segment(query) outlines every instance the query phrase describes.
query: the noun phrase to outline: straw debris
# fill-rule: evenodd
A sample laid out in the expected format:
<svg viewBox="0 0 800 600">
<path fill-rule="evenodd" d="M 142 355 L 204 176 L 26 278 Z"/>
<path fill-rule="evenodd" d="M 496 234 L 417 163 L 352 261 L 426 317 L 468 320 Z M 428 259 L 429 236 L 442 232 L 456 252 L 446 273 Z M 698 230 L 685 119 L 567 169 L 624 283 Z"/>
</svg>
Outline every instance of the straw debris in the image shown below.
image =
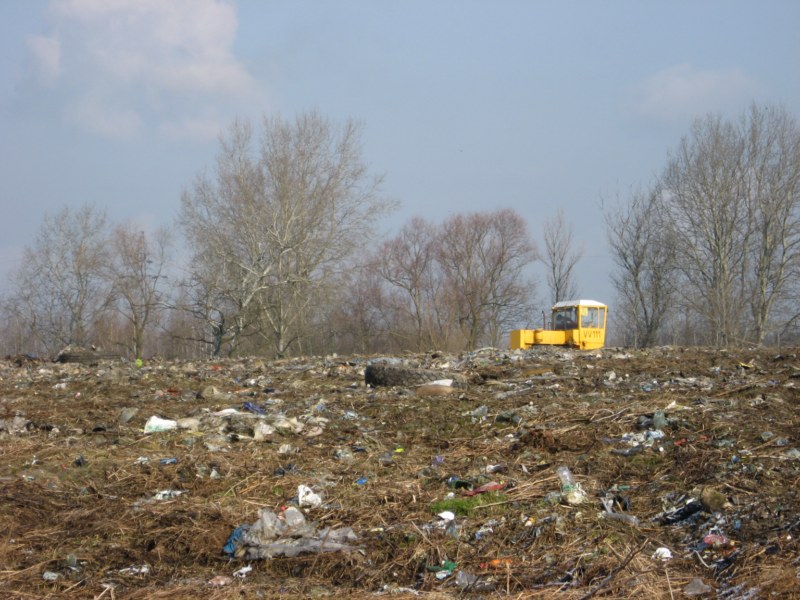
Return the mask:
<svg viewBox="0 0 800 600">
<path fill-rule="evenodd" d="M 666 347 L 641 351 L 610 349 L 586 353 L 549 349 L 521 352 L 487 349 L 459 355 L 434 354 L 397 357 L 317 357 L 269 361 L 251 358 L 190 362 L 146 361 L 143 366 L 100 358 L 54 363 L 10 357 L 0 363 L 0 531 L 0 595 L 10 598 L 253 598 L 288 597 L 559 598 L 798 597 L 800 441 L 798 423 L 800 361 L 796 352 L 755 349 L 728 351 Z M 566 466 L 585 499 L 573 504 L 555 469 Z"/>
</svg>

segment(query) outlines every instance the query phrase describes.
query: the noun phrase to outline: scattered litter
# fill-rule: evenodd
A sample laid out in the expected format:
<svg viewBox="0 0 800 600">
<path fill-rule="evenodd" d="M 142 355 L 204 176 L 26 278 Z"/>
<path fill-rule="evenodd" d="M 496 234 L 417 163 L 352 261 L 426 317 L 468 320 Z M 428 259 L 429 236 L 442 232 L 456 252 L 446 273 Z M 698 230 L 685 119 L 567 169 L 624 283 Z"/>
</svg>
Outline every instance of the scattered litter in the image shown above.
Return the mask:
<svg viewBox="0 0 800 600">
<path fill-rule="evenodd" d="M 412 588 L 394 585 L 392 584 L 383 584 L 383 585 L 380 591 L 374 593 L 374 595 L 392 595 L 409 594 L 415 596 L 419 596 L 421 592 Z"/>
<path fill-rule="evenodd" d="M 483 539 L 490 534 L 494 532 L 493 525 L 495 525 L 497 521 L 492 521 L 485 524 L 478 529 L 474 534 L 474 539 L 479 540 Z"/>
<path fill-rule="evenodd" d="M 226 417 L 241 414 L 239 410 L 235 408 L 227 408 L 217 411 L 213 412 L 211 416 L 222 417 Z"/>
<path fill-rule="evenodd" d="M 495 558 L 481 564 L 481 568 L 490 569 L 507 568 L 513 565 L 514 561 L 510 558 Z"/>
<path fill-rule="evenodd" d="M 170 500 L 176 498 L 184 493 L 183 491 L 168 489 L 157 492 L 153 497 L 153 500 L 159 501 Z"/>
<path fill-rule="evenodd" d="M 350 552 L 360 549 L 352 545 L 358 538 L 350 527 L 317 529 L 315 525 L 306 521 L 305 517 L 299 509 L 290 506 L 279 515 L 268 509 L 261 509 L 259 519 L 236 537 L 232 535 L 225 547 L 226 553 L 235 557 L 246 560 L 267 559 L 279 556 L 292 557 L 308 553 L 337 552 Z M 233 552 L 226 552 L 230 547 Z"/>
<path fill-rule="evenodd" d="M 611 512 L 606 511 L 602 513 L 603 517 L 606 518 L 622 522 L 634 527 L 638 527 L 640 523 L 639 519 L 635 516 L 623 513 Z"/>
<path fill-rule="evenodd" d="M 704 536 L 703 543 L 707 546 L 716 549 L 724 548 L 729 547 L 735 545 L 728 537 L 722 534 L 716 533 L 711 533 Z"/>
<path fill-rule="evenodd" d="M 236 527 L 230 535 L 223 548 L 223 553 L 229 556 L 234 556 L 237 547 L 241 541 L 244 535 L 249 529 L 249 525 L 245 525 Z"/>
<path fill-rule="evenodd" d="M 499 491 L 505 489 L 507 485 L 506 483 L 502 482 L 491 481 L 476 488 L 464 492 L 464 496 L 474 496 L 476 495 L 494 491 Z"/>
<path fill-rule="evenodd" d="M 431 565 L 427 567 L 427 570 L 434 573 L 436 579 L 441 580 L 445 579 L 451 576 L 458 565 L 454 561 L 446 560 L 438 565 Z"/>
<path fill-rule="evenodd" d="M 130 575 L 147 575 L 150 571 L 150 566 L 147 564 L 141 564 L 143 565 L 133 566 L 129 567 L 120 569 L 116 572 L 123 574 Z"/>
<path fill-rule="evenodd" d="M 694 578 L 682 590 L 685 595 L 691 597 L 704 595 L 713 592 L 713 588 L 709 586 L 700 578 Z"/>
<path fill-rule="evenodd" d="M 243 579 L 253 570 L 252 566 L 248 565 L 234 571 L 233 576 L 239 578 Z"/>
<path fill-rule="evenodd" d="M 660 547 L 653 553 L 652 558 L 658 560 L 667 561 L 672 559 L 672 553 L 669 548 L 664 547 Z"/>
<path fill-rule="evenodd" d="M 290 474 L 294 474 L 300 471 L 294 463 L 289 463 L 278 467 L 272 472 L 276 476 L 284 476 Z"/>
<path fill-rule="evenodd" d="M 339 460 L 346 462 L 350 462 L 354 459 L 354 455 L 352 451 L 347 448 L 339 448 L 334 451 L 334 457 Z"/>
<path fill-rule="evenodd" d="M 576 482 L 572 473 L 568 467 L 564 466 L 560 466 L 555 470 L 561 482 L 561 492 L 562 496 L 567 503 L 571 505 L 577 505 L 586 501 L 587 497 L 580 484 Z"/>
<path fill-rule="evenodd" d="M 168 431 L 177 429 L 178 425 L 177 421 L 162 418 L 154 415 L 149 418 L 144 427 L 144 433 L 151 433 Z"/>
<path fill-rule="evenodd" d="M 297 491 L 298 503 L 300 507 L 309 507 L 316 508 L 322 505 L 322 497 L 314 492 L 308 486 L 302 485 L 298 485 Z"/>
<path fill-rule="evenodd" d="M 272 597 L 332 597 L 341 591 L 333 581 L 345 581 L 352 594 L 503 596 L 549 595 L 586 596 L 614 568 L 614 583 L 594 594 L 627 597 L 670 585 L 675 597 L 747 600 L 771 594 L 777 597 L 796 587 L 798 522 L 793 493 L 800 457 L 794 415 L 800 391 L 800 352 L 787 346 L 779 357 L 770 349 L 655 348 L 588 352 L 564 349 L 441 351 L 404 355 L 392 364 L 441 374 L 392 386 L 364 385 L 366 358 L 326 356 L 172 361 L 154 357 L 137 369 L 131 361 L 106 365 L 0 363 L 0 430 L 6 469 L 0 476 L 7 498 L 9 573 L 40 565 L 29 577 L 7 577 L 3 588 L 19 597 L 79 593 L 79 582 L 95 582 L 95 596 L 158 597 L 172 580 L 193 597 L 237 595 L 239 591 Z M 450 386 L 428 383 L 446 374 L 459 375 Z M 555 468 L 567 464 L 571 478 L 562 482 Z M 262 573 L 255 560 L 276 560 Z M 224 544 L 220 560 L 205 560 Z M 71 522 L 69 537 L 58 534 Z M 621 563 L 644 543 L 628 564 Z"/>
<path fill-rule="evenodd" d="M 482 420 L 487 417 L 489 411 L 487 405 L 481 405 L 481 406 L 471 411 L 464 413 L 466 416 L 470 416 L 474 420 Z"/>
<path fill-rule="evenodd" d="M 460 478 L 456 476 L 450 476 L 446 481 L 448 487 L 455 489 L 468 489 L 472 488 L 472 484 L 468 481 Z"/>
<path fill-rule="evenodd" d="M 243 410 L 254 413 L 260 415 L 265 415 L 267 411 L 264 407 L 258 406 L 253 403 L 248 401 L 248 402 L 243 403 L 242 408 Z"/>
<path fill-rule="evenodd" d="M 275 433 L 276 429 L 275 427 L 266 422 L 260 421 L 253 426 L 253 439 L 256 441 L 262 441 L 269 437 Z"/>
</svg>

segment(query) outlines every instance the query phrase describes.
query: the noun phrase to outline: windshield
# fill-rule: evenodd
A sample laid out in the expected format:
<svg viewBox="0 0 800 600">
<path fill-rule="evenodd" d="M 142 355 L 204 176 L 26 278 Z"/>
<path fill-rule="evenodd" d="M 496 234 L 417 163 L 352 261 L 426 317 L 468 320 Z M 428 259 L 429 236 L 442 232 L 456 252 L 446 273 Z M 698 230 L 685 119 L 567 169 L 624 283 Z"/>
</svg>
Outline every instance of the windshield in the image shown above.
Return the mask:
<svg viewBox="0 0 800 600">
<path fill-rule="evenodd" d="M 553 311 L 553 326 L 555 330 L 565 330 L 577 328 L 577 311 L 576 307 L 567 307 L 565 308 L 560 308 Z"/>
</svg>

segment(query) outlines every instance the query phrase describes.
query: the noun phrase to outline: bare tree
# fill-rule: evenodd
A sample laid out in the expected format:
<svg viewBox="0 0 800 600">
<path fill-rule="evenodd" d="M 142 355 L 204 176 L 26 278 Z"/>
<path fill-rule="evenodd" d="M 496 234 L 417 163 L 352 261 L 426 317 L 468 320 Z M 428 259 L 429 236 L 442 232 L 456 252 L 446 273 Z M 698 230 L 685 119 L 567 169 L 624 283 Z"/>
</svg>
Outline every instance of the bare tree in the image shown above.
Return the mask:
<svg viewBox="0 0 800 600">
<path fill-rule="evenodd" d="M 650 346 L 658 342 L 658 336 L 668 319 L 675 291 L 674 276 L 675 247 L 666 230 L 659 222 L 658 204 L 660 199 L 659 189 L 633 192 L 626 206 L 619 206 L 605 211 L 605 217 L 609 244 L 616 269 L 613 280 L 619 299 L 617 313 L 623 317 L 624 329 L 622 333 L 626 342 L 638 347 Z"/>
<path fill-rule="evenodd" d="M 108 276 L 113 287 L 116 309 L 131 327 L 131 351 L 136 358 L 141 358 L 144 352 L 145 332 L 157 317 L 165 299 L 165 270 L 168 250 L 170 244 L 168 232 L 162 229 L 149 236 L 142 231 L 138 230 L 131 224 L 116 226 L 110 246 L 112 255 L 108 268 Z"/>
<path fill-rule="evenodd" d="M 575 249 L 574 244 L 574 236 L 572 227 L 566 220 L 563 209 L 559 209 L 555 217 L 544 224 L 543 232 L 544 248 L 544 255 L 542 259 L 547 269 L 547 283 L 550 291 L 552 304 L 564 300 L 576 298 L 578 293 L 577 285 L 574 278 L 574 267 L 583 255 L 583 249 Z"/>
<path fill-rule="evenodd" d="M 183 194 L 181 221 L 189 243 L 194 250 L 193 271 L 214 274 L 202 277 L 205 286 L 218 300 L 214 310 L 216 322 L 226 324 L 230 349 L 235 350 L 244 334 L 260 335 L 278 357 L 287 353 L 306 331 L 302 323 L 319 291 L 354 252 L 368 240 L 372 224 L 387 206 L 377 195 L 380 179 L 370 177 L 361 158 L 359 126 L 349 121 L 339 128 L 314 112 L 287 122 L 280 119 L 264 119 L 259 152 L 254 152 L 252 127 L 247 123 L 235 123 L 222 141 L 214 179 L 199 175 L 192 190 Z"/>
<path fill-rule="evenodd" d="M 712 341 L 718 345 L 736 344 L 743 336 L 743 318 L 742 286 L 748 255 L 746 244 L 750 224 L 745 192 L 742 186 L 740 167 L 743 155 L 743 144 L 733 125 L 716 116 L 694 122 L 690 136 L 684 138 L 669 162 L 664 175 L 662 199 L 666 217 L 665 222 L 680 249 L 679 266 L 687 289 L 698 296 L 684 295 L 681 299 L 705 318 L 713 337 Z"/>
<path fill-rule="evenodd" d="M 743 173 L 750 205 L 752 234 L 752 270 L 747 276 L 748 299 L 753 323 L 751 340 L 761 345 L 768 333 L 782 329 L 784 319 L 774 324 L 769 321 L 777 305 L 789 319 L 794 315 L 796 297 L 789 289 L 800 274 L 800 130 L 795 120 L 784 110 L 773 107 L 761 108 L 754 105 L 741 123 L 741 133 L 745 141 Z"/>
<path fill-rule="evenodd" d="M 415 217 L 402 228 L 398 235 L 384 242 L 378 250 L 374 264 L 376 272 L 388 286 L 387 301 L 396 315 L 390 334 L 397 339 L 401 347 L 421 351 L 435 347 L 442 340 L 437 340 L 434 331 L 436 300 L 440 279 L 437 275 L 437 269 L 435 247 L 437 235 L 437 229 L 422 218 Z"/>
<path fill-rule="evenodd" d="M 181 336 L 187 341 L 200 343 L 208 347 L 211 357 L 218 357 L 224 354 L 231 355 L 238 349 L 242 338 L 247 332 L 255 310 L 242 310 L 246 305 L 233 284 L 235 280 L 230 272 L 232 267 L 212 254 L 210 250 L 196 251 L 191 260 L 190 272 L 179 284 L 180 293 L 179 300 L 171 308 L 175 311 L 183 312 L 204 325 L 199 328 L 183 326 Z M 182 322 L 173 316 L 172 322 Z"/>
<path fill-rule="evenodd" d="M 529 310 L 529 301 L 534 291 L 534 284 L 524 277 L 525 270 L 538 256 L 536 248 L 529 236 L 523 219 L 512 209 L 502 209 L 489 213 L 477 213 L 466 216 L 458 215 L 450 218 L 442 225 L 437 246 L 437 260 L 443 273 L 443 286 L 451 303 L 454 318 L 462 335 L 462 347 L 475 348 L 482 341 L 499 346 L 504 328 Z"/>
<path fill-rule="evenodd" d="M 350 353 L 355 352 L 364 353 L 387 352 L 390 348 L 390 333 L 385 311 L 385 285 L 371 261 L 363 265 L 354 265 L 343 275 L 344 281 L 336 287 L 337 295 L 334 303 L 329 303 L 330 313 L 327 321 L 336 340 L 335 347 L 337 351 Z"/>
<path fill-rule="evenodd" d="M 662 197 L 663 221 L 680 250 L 677 263 L 681 276 L 681 289 L 689 291 L 682 298 L 693 311 L 703 316 L 713 344 L 732 345 L 746 340 L 761 343 L 768 332 L 779 325 L 770 321 L 776 304 L 788 298 L 792 278 L 797 277 L 800 242 L 800 216 L 798 212 L 798 193 L 800 189 L 800 132 L 794 120 L 783 109 L 754 107 L 737 123 L 713 115 L 697 121 L 670 159 L 662 179 Z"/>
<path fill-rule="evenodd" d="M 110 287 L 103 273 L 108 261 L 108 234 L 105 213 L 88 203 L 75 211 L 67 207 L 54 215 L 46 215 L 33 245 L 24 250 L 22 266 L 15 272 L 13 302 L 19 318 L 25 322 L 30 333 L 49 351 L 55 351 L 66 345 L 87 345 L 93 334 L 93 326 L 108 306 L 111 298 Z"/>
</svg>

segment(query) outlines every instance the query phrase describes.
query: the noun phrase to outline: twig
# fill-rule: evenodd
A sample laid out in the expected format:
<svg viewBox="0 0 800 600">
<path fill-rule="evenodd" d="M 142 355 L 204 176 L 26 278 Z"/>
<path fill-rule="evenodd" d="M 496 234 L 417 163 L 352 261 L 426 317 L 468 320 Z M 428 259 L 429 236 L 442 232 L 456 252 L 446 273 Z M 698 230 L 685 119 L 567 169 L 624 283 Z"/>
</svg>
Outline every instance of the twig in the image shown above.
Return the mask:
<svg viewBox="0 0 800 600">
<path fill-rule="evenodd" d="M 84 581 L 83 579 L 78 581 L 64 590 L 63 591 L 62 593 L 65 594 L 67 593 L 76 587 L 85 583 L 85 579 Z"/>
<path fill-rule="evenodd" d="M 18 575 L 43 566 L 58 561 L 58 559 L 51 559 L 44 561 L 40 562 L 23 569 L 19 570 L 6 570 L 0 571 L 0 580 L 4 580 L 6 579 L 5 575 L 11 575 L 11 578 Z"/>
<path fill-rule="evenodd" d="M 630 561 L 651 541 L 648 537 L 642 543 L 629 553 L 629 555 L 596 586 L 591 590 L 580 598 L 580 600 L 586 600 L 592 597 L 603 588 L 607 586 L 610 582 L 621 570 L 625 568 Z"/>
<path fill-rule="evenodd" d="M 705 562 L 701 556 L 697 551 L 694 551 L 694 553 L 702 564 L 707 568 L 710 569 L 714 568 L 710 566 L 706 563 Z"/>
<path fill-rule="evenodd" d="M 674 594 L 672 589 L 670 580 L 668 572 L 668 568 L 667 570 L 666 566 L 664 570 L 666 578 L 671 599 L 674 600 Z"/>
<path fill-rule="evenodd" d="M 760 384 L 769 380 L 762 378 L 746 384 L 730 389 L 719 392 L 711 398 L 723 398 L 756 387 Z"/>
<path fill-rule="evenodd" d="M 589 423 L 597 423 L 604 420 L 609 419 L 613 419 L 617 417 L 630 410 L 630 409 L 626 407 L 619 411 L 608 416 L 600 417 L 596 419 L 593 417 L 589 419 Z M 603 409 L 606 410 L 608 409 Z"/>
</svg>

